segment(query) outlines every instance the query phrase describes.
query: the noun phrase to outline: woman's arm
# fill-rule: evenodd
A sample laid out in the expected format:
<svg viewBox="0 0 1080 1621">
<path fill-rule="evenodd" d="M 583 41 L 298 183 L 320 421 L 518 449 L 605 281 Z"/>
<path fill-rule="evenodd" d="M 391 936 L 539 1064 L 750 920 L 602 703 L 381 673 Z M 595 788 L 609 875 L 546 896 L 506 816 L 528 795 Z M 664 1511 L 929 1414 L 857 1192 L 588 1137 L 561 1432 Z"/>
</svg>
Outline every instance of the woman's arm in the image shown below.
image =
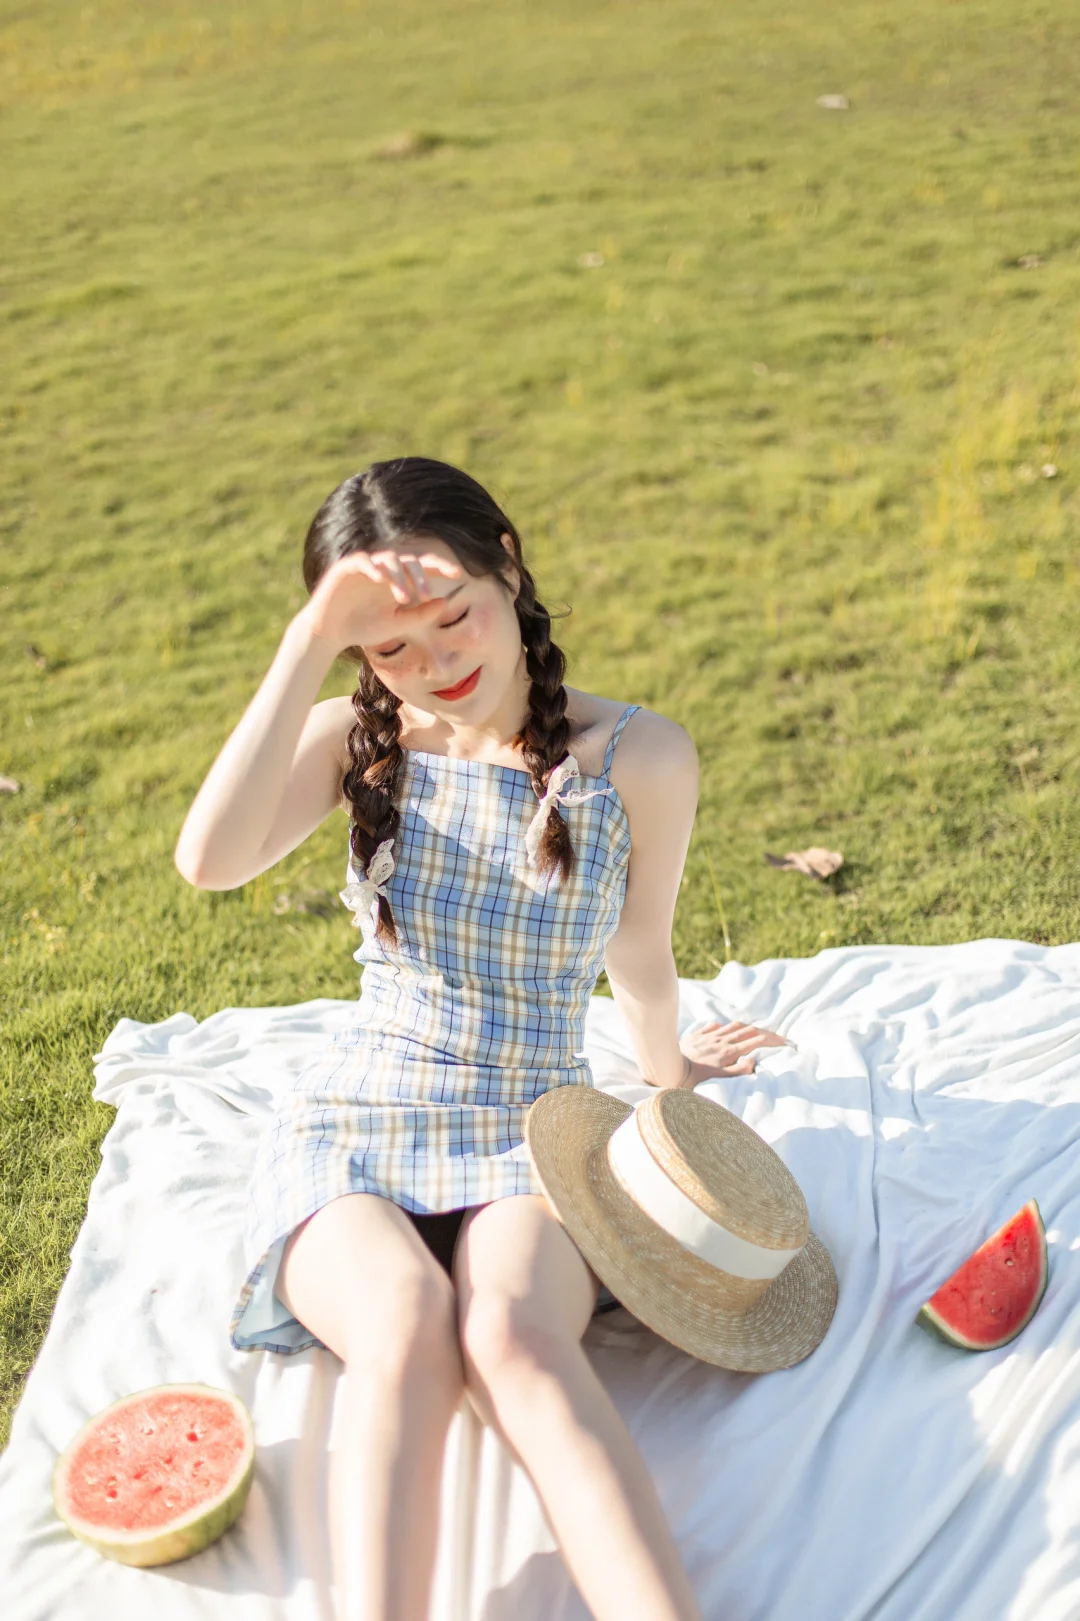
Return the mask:
<svg viewBox="0 0 1080 1621">
<path fill-rule="evenodd" d="M 214 762 L 187 815 L 176 846 L 175 863 L 182 876 L 197 887 L 215 890 L 236 888 L 274 864 L 306 838 L 341 801 L 341 781 L 349 699 L 314 702 L 339 650 L 314 633 L 301 614 L 288 625 L 274 659 L 250 704 Z"/>
<path fill-rule="evenodd" d="M 628 815 L 632 846 L 623 908 L 617 930 L 607 944 L 605 967 L 614 998 L 628 1024 L 643 1079 L 658 1087 L 690 1087 L 719 1074 L 743 1073 L 754 1067 L 749 1055 L 756 1047 L 782 1043 L 779 1037 L 744 1025 L 712 1026 L 687 1038 L 695 1056 L 683 1051 L 678 1040 L 678 976 L 671 945 L 673 917 L 697 807 L 698 765 L 695 746 L 683 728 L 665 718 L 643 710 L 629 721 L 615 753 L 611 775 Z"/>
<path fill-rule="evenodd" d="M 614 755 L 611 777 L 625 808 L 630 827 L 631 847 L 625 898 L 618 927 L 606 947 L 605 967 L 614 997 L 628 1025 L 642 1075 L 649 1084 L 678 1088 L 685 1080 L 687 1062 L 678 1045 L 678 976 L 670 941 L 675 905 L 697 807 L 698 767 L 696 748 L 683 727 L 650 711 L 639 711 L 627 724 Z"/>
<path fill-rule="evenodd" d="M 300 843 L 341 803 L 341 781 L 351 717 L 348 698 L 314 703 L 336 656 L 347 647 L 369 645 L 395 633 L 403 624 L 437 616 L 444 596 L 462 572 L 459 565 L 437 555 L 384 552 L 348 554 L 329 568 L 307 604 L 287 626 L 276 656 L 253 699 L 213 764 L 185 820 L 175 852 L 176 868 L 194 886 L 215 890 L 236 888 L 277 862 Z"/>
</svg>

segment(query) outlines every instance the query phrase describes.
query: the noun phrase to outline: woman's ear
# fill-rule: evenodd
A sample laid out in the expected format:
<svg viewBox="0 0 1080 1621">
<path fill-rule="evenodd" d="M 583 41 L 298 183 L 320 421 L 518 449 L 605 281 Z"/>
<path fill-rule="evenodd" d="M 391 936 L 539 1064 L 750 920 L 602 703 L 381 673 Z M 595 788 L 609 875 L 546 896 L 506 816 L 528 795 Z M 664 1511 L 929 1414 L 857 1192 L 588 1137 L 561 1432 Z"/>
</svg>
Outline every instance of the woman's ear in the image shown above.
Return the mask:
<svg viewBox="0 0 1080 1621">
<path fill-rule="evenodd" d="M 508 553 L 511 560 L 511 566 L 504 571 L 503 576 L 516 601 L 520 588 L 521 581 L 520 572 L 516 565 L 516 557 L 513 539 L 508 533 L 504 532 L 500 537 L 502 543 Z"/>
</svg>

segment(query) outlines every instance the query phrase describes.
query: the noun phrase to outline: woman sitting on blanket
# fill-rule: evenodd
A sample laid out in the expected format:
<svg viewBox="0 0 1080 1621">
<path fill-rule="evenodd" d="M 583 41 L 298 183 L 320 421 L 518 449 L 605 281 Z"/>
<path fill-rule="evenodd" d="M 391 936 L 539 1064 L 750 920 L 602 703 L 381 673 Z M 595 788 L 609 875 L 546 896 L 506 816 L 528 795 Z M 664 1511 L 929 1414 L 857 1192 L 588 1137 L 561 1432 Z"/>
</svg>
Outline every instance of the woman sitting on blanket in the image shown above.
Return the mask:
<svg viewBox="0 0 1080 1621">
<path fill-rule="evenodd" d="M 303 563 L 310 600 L 291 621 L 259 690 L 213 765 L 187 817 L 175 855 L 180 873 L 200 888 L 233 889 L 274 865 L 339 807 L 352 821 L 346 899 L 364 933 L 362 991 L 353 1021 L 297 1080 L 263 1139 L 251 1184 L 247 1275 L 230 1325 L 234 1347 L 291 1352 L 322 1345 L 345 1362 L 345 1404 L 330 1485 L 335 1576 L 342 1621 L 424 1621 L 434 1564 L 441 1463 L 448 1427 L 464 1389 L 530 1474 L 581 1596 L 600 1621 L 691 1621 L 700 1614 L 643 1461 L 579 1343 L 597 1303 L 598 1282 L 542 1197 L 522 1139 L 529 1104 L 552 1086 L 592 1084 L 583 1050 L 584 1012 L 602 966 L 631 1033 L 642 1075 L 657 1087 L 684 1087 L 753 1068 L 752 1050 L 780 1039 L 745 1025 L 707 1026 L 679 1043 L 671 922 L 696 809 L 696 750 L 681 726 L 652 712 L 564 686 L 564 663 L 511 521 L 473 478 L 436 460 L 408 457 L 373 465 L 332 492 L 311 522 Z M 342 653 L 360 665 L 354 696 L 315 702 L 334 661 Z"/>
</svg>

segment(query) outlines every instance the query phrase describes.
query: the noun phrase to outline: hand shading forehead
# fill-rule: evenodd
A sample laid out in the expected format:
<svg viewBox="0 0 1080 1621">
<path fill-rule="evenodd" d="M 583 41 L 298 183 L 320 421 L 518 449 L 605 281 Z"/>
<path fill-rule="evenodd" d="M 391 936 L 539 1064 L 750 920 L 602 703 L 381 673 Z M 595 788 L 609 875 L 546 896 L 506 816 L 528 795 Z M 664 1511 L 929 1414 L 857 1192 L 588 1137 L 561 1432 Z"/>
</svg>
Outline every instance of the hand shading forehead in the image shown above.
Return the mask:
<svg viewBox="0 0 1080 1621">
<path fill-rule="evenodd" d="M 426 610 L 428 624 L 454 598 L 468 586 L 469 580 L 459 582 L 444 594 L 437 594 L 426 602 L 416 605 L 413 611 L 414 616 L 418 609 Z M 382 642 L 371 647 L 370 651 L 376 655 L 387 653 L 397 648 L 407 636 L 409 621 L 405 620 L 400 631 L 389 637 L 384 638 Z"/>
</svg>

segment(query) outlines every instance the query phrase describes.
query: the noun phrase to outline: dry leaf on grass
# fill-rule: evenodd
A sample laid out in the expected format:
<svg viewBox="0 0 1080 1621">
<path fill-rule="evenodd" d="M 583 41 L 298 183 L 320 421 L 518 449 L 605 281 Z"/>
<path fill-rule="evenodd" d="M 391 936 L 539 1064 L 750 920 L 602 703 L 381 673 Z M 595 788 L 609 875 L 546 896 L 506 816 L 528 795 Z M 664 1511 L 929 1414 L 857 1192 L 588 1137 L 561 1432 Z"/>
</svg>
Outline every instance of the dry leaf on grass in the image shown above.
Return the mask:
<svg viewBox="0 0 1080 1621">
<path fill-rule="evenodd" d="M 7 776 L 0 776 L 0 793 L 16 793 L 20 791 L 21 785 L 17 780 Z"/>
<path fill-rule="evenodd" d="M 812 847 L 802 851 L 788 852 L 782 857 L 766 852 L 765 859 L 772 866 L 782 870 L 793 870 L 822 881 L 837 872 L 843 864 L 842 853 L 830 851 L 821 847 Z"/>
</svg>

